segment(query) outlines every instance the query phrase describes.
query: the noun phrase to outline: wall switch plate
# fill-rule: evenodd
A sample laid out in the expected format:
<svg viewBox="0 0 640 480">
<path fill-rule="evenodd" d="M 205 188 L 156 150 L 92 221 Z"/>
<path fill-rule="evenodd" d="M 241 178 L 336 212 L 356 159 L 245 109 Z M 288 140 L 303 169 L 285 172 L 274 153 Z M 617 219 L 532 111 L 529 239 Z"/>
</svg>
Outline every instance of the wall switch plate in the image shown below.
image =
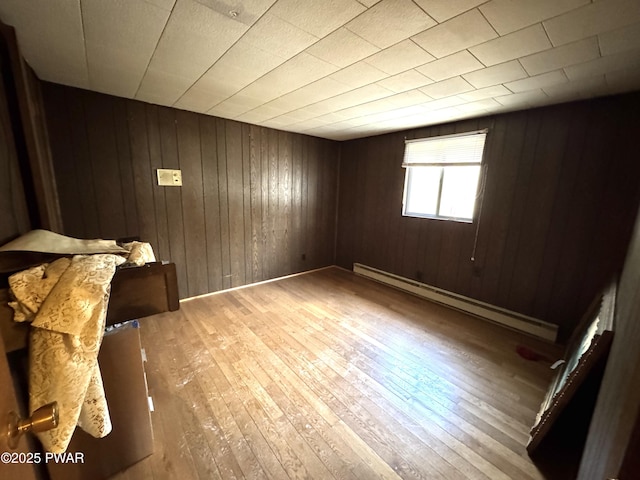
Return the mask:
<svg viewBox="0 0 640 480">
<path fill-rule="evenodd" d="M 181 170 L 169 169 L 157 169 L 157 177 L 159 186 L 182 186 L 182 181 Z"/>
</svg>

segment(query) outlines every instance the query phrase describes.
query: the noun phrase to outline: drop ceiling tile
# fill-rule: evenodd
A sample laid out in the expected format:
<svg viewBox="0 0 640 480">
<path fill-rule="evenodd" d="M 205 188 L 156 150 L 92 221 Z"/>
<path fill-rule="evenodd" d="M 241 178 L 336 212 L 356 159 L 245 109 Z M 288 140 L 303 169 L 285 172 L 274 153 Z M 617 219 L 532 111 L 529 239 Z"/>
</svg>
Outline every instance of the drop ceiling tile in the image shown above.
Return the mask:
<svg viewBox="0 0 640 480">
<path fill-rule="evenodd" d="M 317 117 L 318 113 L 313 109 L 309 106 L 304 108 L 293 111 L 287 113 L 286 116 L 294 118 L 292 125 L 301 122 Z"/>
<path fill-rule="evenodd" d="M 417 4 L 439 23 L 441 23 L 449 19 L 474 8 L 481 4 L 486 3 L 486 0 L 414 0 Z"/>
<path fill-rule="evenodd" d="M 301 122 L 295 123 L 293 126 L 298 130 L 303 131 L 308 130 L 322 126 L 326 125 L 326 121 L 317 118 L 313 118 Z"/>
<path fill-rule="evenodd" d="M 382 0 L 359 0 L 357 1 L 367 7 L 371 7 L 381 1 Z"/>
<path fill-rule="evenodd" d="M 324 124 L 333 124 L 347 120 L 349 116 L 347 112 L 348 108 L 347 110 L 343 110 L 335 112 L 330 113 L 317 118 L 317 120 L 324 122 Z"/>
<path fill-rule="evenodd" d="M 313 45 L 306 50 L 306 52 L 332 64 L 342 67 L 348 66 L 379 51 L 380 49 L 345 28 L 340 28 Z"/>
<path fill-rule="evenodd" d="M 556 16 L 579 7 L 582 5 L 589 4 L 591 0 L 493 0 L 479 7 L 483 14 L 500 35 L 504 35 L 539 22 Z"/>
<path fill-rule="evenodd" d="M 502 85 L 496 85 L 492 86 L 459 94 L 459 96 L 466 101 L 473 101 L 482 100 L 487 98 L 491 98 L 512 93 L 509 89 Z"/>
<path fill-rule="evenodd" d="M 280 128 L 289 126 L 299 121 L 295 115 L 286 114 L 271 119 L 266 122 L 262 122 L 267 126 L 274 128 Z"/>
<path fill-rule="evenodd" d="M 615 30 L 600 34 L 598 38 L 601 52 L 603 56 L 605 56 L 622 52 L 636 48 L 640 45 L 640 23 L 635 23 L 635 24 Z"/>
<path fill-rule="evenodd" d="M 542 51 L 551 48 L 551 44 L 541 24 L 535 24 L 535 25 L 489 41 L 483 44 L 470 48 L 469 51 L 486 66 L 490 66 Z"/>
<path fill-rule="evenodd" d="M 546 101 L 548 98 L 544 91 L 539 89 L 520 93 L 517 93 L 496 97 L 495 100 L 505 106 L 529 107 L 537 104 L 541 101 Z"/>
<path fill-rule="evenodd" d="M 292 111 L 280 116 L 273 119 L 271 119 L 275 121 L 277 120 L 281 123 L 287 122 L 291 125 L 311 118 L 310 114 L 306 112 L 301 112 L 297 110 L 296 111 Z M 282 117 L 282 120 L 278 120 L 278 119 Z"/>
<path fill-rule="evenodd" d="M 400 129 L 430 125 L 450 121 L 457 118 L 460 114 L 460 111 L 455 107 L 448 107 L 435 110 L 430 110 L 424 113 L 418 115 L 405 117 L 398 119 L 391 120 L 386 122 L 381 122 L 380 127 L 388 126 L 393 126 Z"/>
<path fill-rule="evenodd" d="M 561 84 L 550 86 L 543 89 L 546 95 L 551 99 L 555 101 L 568 101 L 584 99 L 592 97 L 595 92 L 603 92 L 607 87 L 604 74 L 592 77 L 580 79 Z"/>
<path fill-rule="evenodd" d="M 157 98 L 161 98 L 165 99 L 159 104 L 166 105 L 172 105 L 188 88 L 192 84 L 192 79 L 176 75 L 171 72 L 165 72 L 149 67 L 145 75 L 143 82 L 135 95 L 135 99 L 146 101 L 150 103 L 158 103 Z"/>
<path fill-rule="evenodd" d="M 527 72 L 531 75 L 535 75 L 559 69 L 571 65 L 588 61 L 600 57 L 600 52 L 598 42 L 596 37 L 590 37 L 580 41 L 553 48 L 542 52 L 521 58 L 520 62 Z"/>
<path fill-rule="evenodd" d="M 304 107 L 288 113 L 290 114 L 294 114 L 299 117 L 300 117 L 302 121 L 321 116 L 334 111 L 333 106 L 329 104 L 325 104 L 324 102 L 316 102 L 316 103 L 308 105 Z"/>
<path fill-rule="evenodd" d="M 383 121 L 402 118 L 408 116 L 417 115 L 425 112 L 427 110 L 421 105 L 412 105 L 405 107 L 386 111 L 379 114 L 375 115 L 375 118 L 371 118 L 369 123 L 373 123 Z"/>
<path fill-rule="evenodd" d="M 331 75 L 331 78 L 339 82 L 355 88 L 369 84 L 388 77 L 389 75 L 363 61 L 360 61 Z"/>
<path fill-rule="evenodd" d="M 94 74 L 90 73 L 90 86 L 90 90 L 126 98 L 133 98 L 138 87 L 138 81 L 130 76 L 130 72 L 124 68 L 119 63 L 115 67 L 108 65 L 103 65 L 100 70 L 100 76 L 97 78 L 93 77 Z"/>
<path fill-rule="evenodd" d="M 241 93 L 261 100 L 261 103 L 266 103 L 282 95 L 295 90 L 330 74 L 336 71 L 337 67 L 303 52 L 289 60 L 243 89 Z"/>
<path fill-rule="evenodd" d="M 360 127 L 366 125 L 372 125 L 391 120 L 414 115 L 423 114 L 426 112 L 425 108 L 419 104 L 406 107 L 384 111 L 375 114 L 367 115 L 350 119 L 342 124 L 334 124 L 331 126 L 340 128 L 355 127 Z"/>
<path fill-rule="evenodd" d="M 527 77 L 526 73 L 518 61 L 515 60 L 497 65 L 463 75 L 464 78 L 476 88 L 482 88 L 512 81 Z"/>
<path fill-rule="evenodd" d="M 160 37 L 169 17 L 169 11 L 147 3 L 137 3 L 125 4 L 118 2 L 103 2 L 99 0 L 83 0 L 82 9 L 87 61 L 89 66 L 90 87 L 95 90 L 109 92 L 107 85 L 117 86 L 117 92 L 112 92 L 128 98 L 133 98 Z M 104 38 L 109 38 L 110 42 L 105 42 Z"/>
<path fill-rule="evenodd" d="M 450 96 L 452 97 L 447 97 L 436 100 L 431 101 L 423 104 L 426 109 L 430 112 L 437 110 L 451 108 L 467 102 L 458 96 Z"/>
<path fill-rule="evenodd" d="M 377 82 L 381 86 L 387 89 L 398 93 L 410 90 L 433 83 L 433 81 L 415 70 L 410 70 Z"/>
<path fill-rule="evenodd" d="M 316 42 L 319 38 L 309 33 L 274 15 L 270 11 L 261 17 L 252 28 L 248 30 L 241 40 L 245 44 L 270 53 L 284 59 L 288 59 L 297 54 Z"/>
<path fill-rule="evenodd" d="M 176 0 L 146 0 L 146 3 L 148 3 L 164 9 L 168 11 L 172 10 L 175 4 Z"/>
<path fill-rule="evenodd" d="M 620 28 L 640 21 L 640 6 L 636 0 L 601 0 L 544 22 L 544 26 L 550 39 L 555 46 L 561 45 L 591 36 Z"/>
<path fill-rule="evenodd" d="M 412 41 L 407 39 L 372 56 L 366 59 L 365 62 L 388 74 L 393 75 L 427 63 L 435 58 L 426 52 Z"/>
<path fill-rule="evenodd" d="M 383 0 L 350 22 L 345 26 L 350 30 L 380 48 L 386 48 L 433 26 L 437 23 L 414 3 L 410 0 Z"/>
<path fill-rule="evenodd" d="M 409 91 L 397 94 L 386 98 L 386 105 L 395 109 L 429 102 L 432 99 L 418 89 L 415 90 Z"/>
<path fill-rule="evenodd" d="M 635 49 L 604 57 L 602 57 L 586 62 L 564 68 L 567 75 L 570 80 L 575 80 L 586 77 L 601 75 L 616 71 L 640 66 L 640 49 Z"/>
<path fill-rule="evenodd" d="M 439 81 L 480 69 L 485 66 L 466 50 L 462 51 L 429 63 L 416 69 L 419 72 L 436 81 Z"/>
<path fill-rule="evenodd" d="M 436 26 L 413 37 L 414 41 L 428 52 L 438 58 L 441 58 L 451 54 L 482 43 L 497 37 L 497 34 L 477 9 L 475 9 Z"/>
<path fill-rule="evenodd" d="M 292 107 L 291 110 L 297 109 L 346 92 L 353 88 L 330 77 L 325 77 L 302 87 L 292 92 L 286 94 L 271 103 L 281 103 Z"/>
<path fill-rule="evenodd" d="M 197 2 L 190 0 L 180 0 L 175 6 L 155 50 L 149 66 L 152 68 L 195 80 L 207 70 L 223 53 L 245 33 L 248 27 L 244 24 L 229 17 L 221 14 Z"/>
<path fill-rule="evenodd" d="M 78 2 L 67 2 L 60 4 L 44 0 L 25 2 L 21 0 L 2 0 L 0 4 L 0 16 L 3 22 L 14 27 L 22 55 L 39 76 L 43 80 L 89 89 L 89 78 L 86 58 L 81 14 Z"/>
<path fill-rule="evenodd" d="M 270 14 L 276 15 L 286 21 L 318 37 L 322 38 L 331 32 L 366 10 L 366 7 L 354 0 L 322 0 L 321 2 L 314 0 L 278 0 L 269 11 Z"/>
<path fill-rule="evenodd" d="M 263 105 L 255 109 L 244 113 L 235 117 L 236 120 L 248 123 L 259 124 L 264 122 L 281 114 L 281 111 L 274 111 L 264 108 L 264 105 Z"/>
<path fill-rule="evenodd" d="M 247 94 L 242 91 L 212 107 L 208 112 L 209 114 L 221 116 L 225 118 L 235 118 L 253 109 L 258 107 L 264 103 L 261 99 Z"/>
<path fill-rule="evenodd" d="M 335 129 L 331 126 L 320 126 L 315 128 L 304 130 L 304 134 L 315 136 L 322 137 L 332 132 Z"/>
<path fill-rule="evenodd" d="M 215 12 L 223 16 L 231 18 L 235 21 L 246 25 L 251 26 L 275 3 L 275 0 L 229 0 L 225 1 L 215 0 L 194 0 Z"/>
<path fill-rule="evenodd" d="M 484 99 L 475 101 L 461 104 L 456 107 L 460 112 L 466 113 L 470 113 L 481 112 L 488 113 L 492 109 L 501 105 L 492 98 Z"/>
<path fill-rule="evenodd" d="M 340 110 L 376 100 L 393 94 L 394 93 L 378 85 L 373 84 L 358 88 L 353 90 L 331 98 L 318 103 L 314 106 L 323 106 L 330 107 L 330 111 Z"/>
<path fill-rule="evenodd" d="M 228 98 L 236 92 L 235 88 L 230 88 L 226 91 L 221 89 L 219 90 L 204 89 L 196 86 L 191 86 L 174 104 L 175 107 L 191 111 L 206 112 L 214 106 Z"/>
<path fill-rule="evenodd" d="M 426 86 L 421 88 L 420 91 L 435 99 L 451 96 L 470 91 L 474 89 L 474 87 L 461 77 L 458 76 Z"/>
<path fill-rule="evenodd" d="M 229 119 L 233 119 L 240 115 L 244 113 L 248 110 L 246 106 L 241 104 L 235 104 L 232 100 L 228 99 L 212 108 L 207 112 L 207 114 Z"/>
<path fill-rule="evenodd" d="M 558 84 L 567 82 L 568 80 L 566 76 L 562 70 L 558 70 L 511 82 L 505 83 L 505 86 L 514 93 L 518 93 L 531 90 L 539 89 Z"/>
<path fill-rule="evenodd" d="M 218 89 L 220 85 L 233 86 L 238 91 L 285 62 L 282 58 L 245 42 L 242 39 L 235 44 L 204 74 L 196 81 L 194 85 L 204 88 Z"/>
<path fill-rule="evenodd" d="M 406 92 L 400 94 L 389 96 L 342 110 L 338 112 L 348 119 L 377 114 L 392 109 L 396 109 L 418 104 L 427 103 L 430 99 L 428 96 L 418 90 Z M 322 117 L 327 118 L 328 114 Z"/>
<path fill-rule="evenodd" d="M 640 85 L 640 68 L 630 68 L 632 69 L 621 70 L 609 73 L 605 75 L 608 92 L 614 94 L 638 90 L 638 85 Z"/>
</svg>

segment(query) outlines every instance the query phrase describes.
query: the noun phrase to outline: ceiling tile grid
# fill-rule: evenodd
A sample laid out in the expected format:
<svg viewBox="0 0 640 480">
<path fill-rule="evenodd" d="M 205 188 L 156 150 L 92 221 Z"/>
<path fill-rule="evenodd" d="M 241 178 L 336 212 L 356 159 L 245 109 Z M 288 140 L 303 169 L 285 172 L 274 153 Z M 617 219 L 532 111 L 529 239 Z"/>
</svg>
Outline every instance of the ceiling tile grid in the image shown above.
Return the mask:
<svg viewBox="0 0 640 480">
<path fill-rule="evenodd" d="M 15 27 L 22 54 L 41 79 L 105 93 L 281 129 L 341 140 L 476 116 L 631 91 L 640 89 L 640 0 L 139 0 L 3 0 L 0 4 L 0 20 Z"/>
</svg>

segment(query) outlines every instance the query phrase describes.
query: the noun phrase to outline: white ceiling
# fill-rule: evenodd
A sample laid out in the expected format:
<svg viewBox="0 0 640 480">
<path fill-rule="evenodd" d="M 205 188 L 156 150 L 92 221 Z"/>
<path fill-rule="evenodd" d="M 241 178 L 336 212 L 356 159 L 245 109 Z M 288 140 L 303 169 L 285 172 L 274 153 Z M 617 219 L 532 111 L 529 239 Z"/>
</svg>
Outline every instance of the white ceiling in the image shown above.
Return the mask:
<svg viewBox="0 0 640 480">
<path fill-rule="evenodd" d="M 0 19 L 15 27 L 23 55 L 41 79 L 105 93 L 256 124 L 338 140 L 349 139 L 418 126 L 640 89 L 640 0 L 166 0 L 0 0 Z"/>
</svg>

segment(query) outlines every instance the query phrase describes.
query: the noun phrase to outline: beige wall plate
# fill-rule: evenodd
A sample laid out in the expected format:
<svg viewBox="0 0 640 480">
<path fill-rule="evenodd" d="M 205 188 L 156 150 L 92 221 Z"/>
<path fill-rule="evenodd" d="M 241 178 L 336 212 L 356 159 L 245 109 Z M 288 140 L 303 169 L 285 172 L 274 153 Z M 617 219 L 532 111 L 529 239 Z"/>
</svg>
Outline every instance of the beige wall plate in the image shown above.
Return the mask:
<svg viewBox="0 0 640 480">
<path fill-rule="evenodd" d="M 182 178 L 180 170 L 168 169 L 157 169 L 157 177 L 159 186 L 182 186 Z"/>
</svg>

